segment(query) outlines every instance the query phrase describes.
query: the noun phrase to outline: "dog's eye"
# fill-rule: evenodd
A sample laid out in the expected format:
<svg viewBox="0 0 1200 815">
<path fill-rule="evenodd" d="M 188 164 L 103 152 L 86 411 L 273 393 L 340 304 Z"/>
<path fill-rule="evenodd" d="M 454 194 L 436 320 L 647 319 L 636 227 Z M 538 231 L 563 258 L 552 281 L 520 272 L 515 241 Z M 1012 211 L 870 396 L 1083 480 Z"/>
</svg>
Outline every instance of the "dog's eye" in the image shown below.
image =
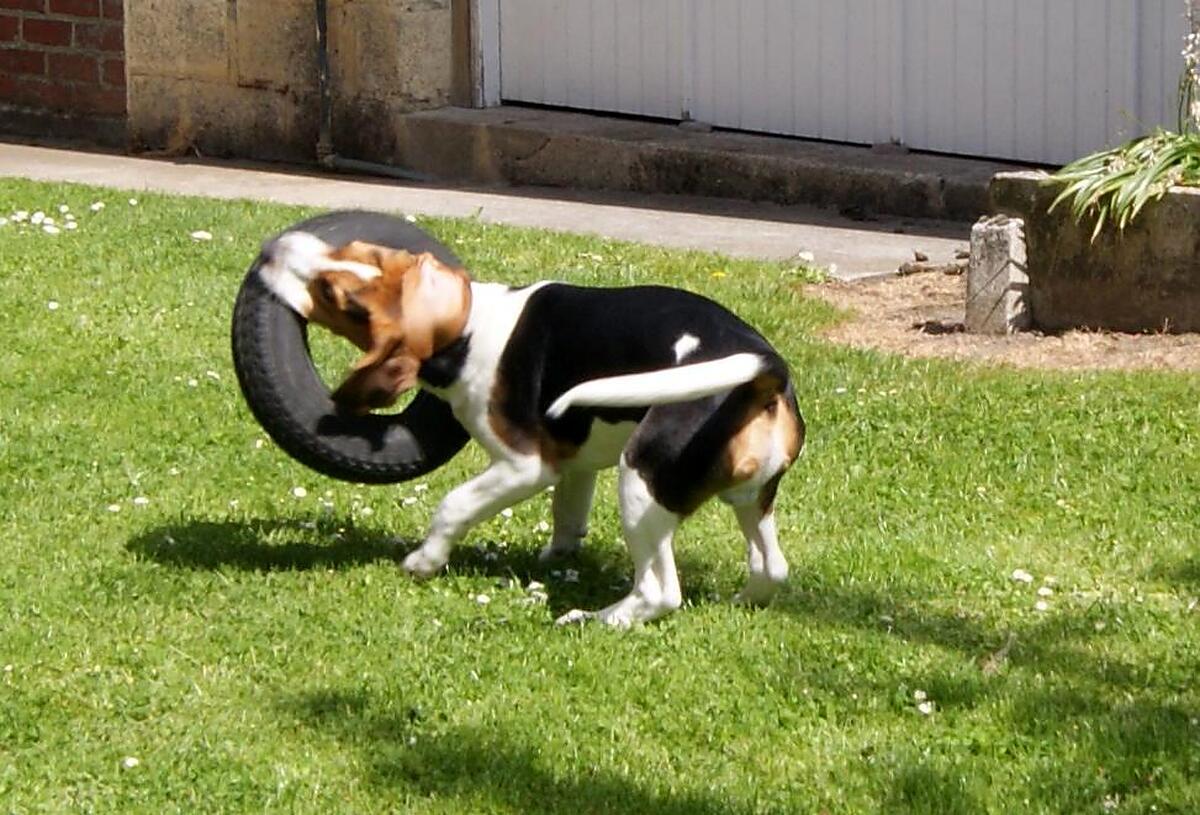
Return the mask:
<svg viewBox="0 0 1200 815">
<path fill-rule="evenodd" d="M 352 321 L 357 323 L 364 324 L 368 323 L 370 315 L 368 310 L 360 303 L 351 297 L 347 302 L 344 311 L 345 315 Z"/>
<path fill-rule="evenodd" d="M 317 291 L 321 299 L 331 303 L 335 302 L 335 291 L 333 286 L 329 280 L 321 277 L 318 281 Z"/>
</svg>

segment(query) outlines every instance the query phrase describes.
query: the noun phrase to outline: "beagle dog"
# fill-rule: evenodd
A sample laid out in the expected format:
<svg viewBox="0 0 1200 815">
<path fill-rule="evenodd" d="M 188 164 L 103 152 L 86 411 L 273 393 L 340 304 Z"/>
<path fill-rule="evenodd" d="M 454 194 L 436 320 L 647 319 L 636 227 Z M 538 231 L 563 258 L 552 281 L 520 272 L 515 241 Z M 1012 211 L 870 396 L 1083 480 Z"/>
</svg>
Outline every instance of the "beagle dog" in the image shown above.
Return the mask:
<svg viewBox="0 0 1200 815">
<path fill-rule="evenodd" d="M 585 537 L 597 470 L 617 465 L 620 516 L 635 574 L 630 594 L 598 612 L 569 611 L 558 623 L 595 619 L 618 627 L 656 619 L 682 605 L 671 540 L 678 523 L 715 495 L 732 507 L 747 543 L 749 576 L 736 601 L 767 604 L 785 579 L 789 568 L 776 539 L 773 505 L 780 479 L 801 452 L 805 430 L 785 363 L 761 335 L 725 308 L 699 295 L 668 287 L 588 288 L 547 281 L 519 288 L 472 281 L 463 269 L 447 267 L 429 254 L 416 255 L 355 241 L 336 248 L 307 233 L 291 231 L 269 246 L 260 273 L 274 292 L 300 314 L 353 342 L 364 354 L 332 396 L 343 410 L 362 412 L 390 406 L 407 388 L 424 387 L 449 403 L 455 416 L 491 458 L 486 470 L 450 492 L 439 504 L 424 542 L 402 561 L 413 576 L 431 576 L 446 565 L 453 545 L 476 524 L 553 485 L 553 532 L 541 558 L 555 558 L 577 551 Z"/>
</svg>

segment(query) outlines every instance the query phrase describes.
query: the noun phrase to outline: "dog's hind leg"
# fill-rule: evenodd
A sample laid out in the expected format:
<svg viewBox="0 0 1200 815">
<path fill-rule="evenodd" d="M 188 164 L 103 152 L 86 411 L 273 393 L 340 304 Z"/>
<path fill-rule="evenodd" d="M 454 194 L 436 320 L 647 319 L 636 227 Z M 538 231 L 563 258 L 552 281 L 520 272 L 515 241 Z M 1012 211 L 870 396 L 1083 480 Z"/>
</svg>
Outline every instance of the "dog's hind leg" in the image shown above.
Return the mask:
<svg viewBox="0 0 1200 815">
<path fill-rule="evenodd" d="M 733 508 L 747 544 L 748 577 L 745 586 L 734 598 L 734 602 L 752 605 L 767 605 L 788 577 L 788 563 L 778 543 L 773 509 L 769 506 L 764 509 L 762 501 L 735 504 Z"/>
<path fill-rule="evenodd" d="M 539 560 L 543 562 L 575 553 L 580 549 L 588 530 L 588 518 L 593 500 L 597 472 L 589 470 L 574 470 L 564 474 L 555 488 L 552 504 L 553 528 L 551 541 L 539 552 Z"/>
<path fill-rule="evenodd" d="M 451 491 L 442 501 L 436 511 L 425 541 L 404 559 L 403 568 L 415 576 L 427 577 L 441 569 L 447 562 L 453 545 L 474 526 L 505 508 L 528 498 L 553 483 L 557 476 L 537 456 L 525 459 L 496 461 L 482 473 Z"/>
<path fill-rule="evenodd" d="M 597 612 L 586 612 L 576 609 L 559 618 L 559 624 L 595 619 L 609 625 L 624 627 L 658 618 L 678 608 L 683 603 L 673 554 L 672 541 L 680 516 L 664 507 L 653 498 L 647 485 L 637 471 L 627 465 L 622 457 L 619 475 L 619 494 L 622 522 L 627 544 L 635 569 L 633 588 L 630 593 L 619 601 Z"/>
</svg>

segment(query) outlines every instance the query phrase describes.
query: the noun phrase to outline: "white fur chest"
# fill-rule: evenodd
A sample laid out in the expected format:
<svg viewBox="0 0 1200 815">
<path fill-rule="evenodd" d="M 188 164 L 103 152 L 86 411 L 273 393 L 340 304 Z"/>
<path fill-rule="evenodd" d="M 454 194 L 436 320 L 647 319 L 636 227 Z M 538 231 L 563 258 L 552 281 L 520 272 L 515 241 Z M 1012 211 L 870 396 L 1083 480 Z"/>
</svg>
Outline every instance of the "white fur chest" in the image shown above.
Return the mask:
<svg viewBox="0 0 1200 815">
<path fill-rule="evenodd" d="M 470 345 L 457 382 L 446 388 L 425 387 L 450 405 L 455 416 L 481 445 L 493 455 L 507 455 L 511 453 L 495 434 L 488 420 L 488 410 L 496 380 L 500 359 L 530 296 L 546 282 L 515 290 L 500 284 L 472 282 L 471 287 L 472 298 L 471 311 L 464 332 L 470 336 Z"/>
</svg>

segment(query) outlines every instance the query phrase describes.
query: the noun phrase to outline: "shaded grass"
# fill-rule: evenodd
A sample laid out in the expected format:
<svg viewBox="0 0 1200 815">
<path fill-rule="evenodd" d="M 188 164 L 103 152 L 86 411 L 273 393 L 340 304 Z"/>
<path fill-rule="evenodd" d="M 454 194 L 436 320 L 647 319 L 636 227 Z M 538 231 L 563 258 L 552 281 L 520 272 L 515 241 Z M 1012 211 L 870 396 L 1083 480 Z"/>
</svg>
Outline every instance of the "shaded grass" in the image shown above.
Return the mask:
<svg viewBox="0 0 1200 815">
<path fill-rule="evenodd" d="M 550 277 L 590 283 L 667 282 L 722 300 L 763 330 L 791 360 L 810 433 L 807 454 L 782 489 L 778 517 L 794 580 L 775 608 L 755 613 L 725 603 L 744 575 L 734 522 L 715 504 L 684 525 L 677 543 L 688 608 L 661 623 L 626 633 L 552 628 L 556 610 L 607 603 L 621 594 L 629 566 L 618 537 L 611 476 L 602 477 L 590 546 L 575 563 L 577 583 L 534 562 L 549 502 L 539 497 L 481 527 L 455 555 L 448 575 L 415 585 L 396 569 L 394 540 L 417 541 L 437 497 L 483 464 L 474 448 L 418 484 L 382 489 L 334 483 L 306 471 L 264 441 L 238 395 L 228 353 L 228 320 L 236 288 L 261 239 L 305 214 L 294 208 L 141 195 L 137 208 L 113 191 L 0 180 L 0 213 L 69 204 L 82 225 L 73 235 L 0 227 L 0 451 L 0 521 L 6 556 L 0 563 L 0 801 L 11 811 L 818 812 L 1193 812 L 1200 808 L 1200 639 L 1196 632 L 1198 494 L 1196 377 L 1171 374 L 1055 374 L 969 367 L 828 347 L 810 336 L 837 315 L 798 294 L 794 269 L 460 221 L 426 221 L 482 278 L 519 282 Z M 529 604 L 523 586 L 532 578 L 548 583 L 549 604 Z M 932 716 L 916 711 L 915 690 L 936 703 Z M 1034 573 L 1032 586 L 1009 579 L 1017 567 Z M 1048 575 L 1057 579 L 1048 599 L 1034 593 Z M 213 242 L 193 242 L 193 229 L 211 230 Z"/>
</svg>

